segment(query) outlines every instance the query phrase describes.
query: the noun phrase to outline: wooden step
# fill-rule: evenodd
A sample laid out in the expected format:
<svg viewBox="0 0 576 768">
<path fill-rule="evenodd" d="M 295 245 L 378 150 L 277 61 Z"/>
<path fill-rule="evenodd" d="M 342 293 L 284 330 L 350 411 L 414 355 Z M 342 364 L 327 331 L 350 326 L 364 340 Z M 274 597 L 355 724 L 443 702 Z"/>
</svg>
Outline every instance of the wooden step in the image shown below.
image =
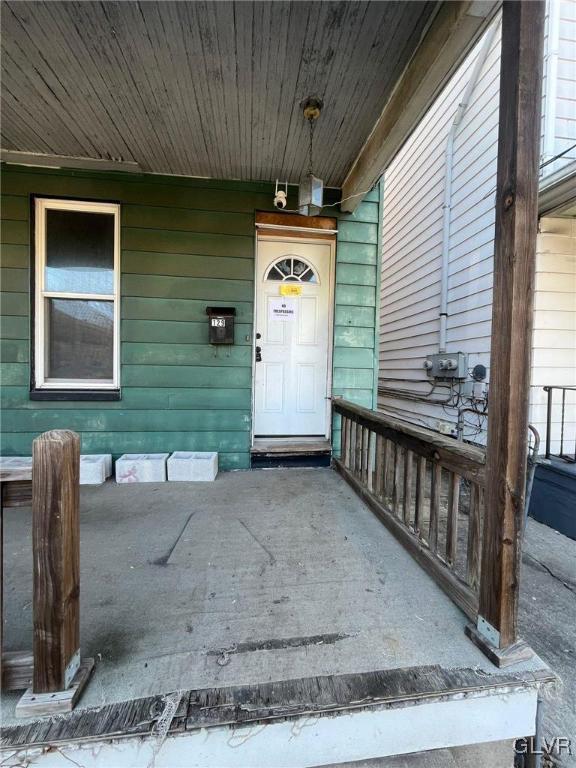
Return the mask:
<svg viewBox="0 0 576 768">
<path fill-rule="evenodd" d="M 278 439 L 271 438 L 259 439 L 257 437 L 251 450 L 251 455 L 264 456 L 300 456 L 324 454 L 330 454 L 332 449 L 331 443 L 327 440 L 317 439 L 310 440 L 304 439 L 297 439 L 293 440 L 284 438 Z"/>
</svg>

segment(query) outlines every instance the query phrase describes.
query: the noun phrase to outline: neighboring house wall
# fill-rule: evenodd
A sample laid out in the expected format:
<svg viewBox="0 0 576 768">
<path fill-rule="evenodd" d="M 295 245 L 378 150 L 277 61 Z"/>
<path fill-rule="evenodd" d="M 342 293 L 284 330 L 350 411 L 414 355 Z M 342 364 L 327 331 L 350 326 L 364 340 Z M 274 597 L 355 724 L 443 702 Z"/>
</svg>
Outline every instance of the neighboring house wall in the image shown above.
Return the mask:
<svg viewBox="0 0 576 768">
<path fill-rule="evenodd" d="M 383 207 L 379 386 L 389 391 L 378 398 L 381 410 L 433 429 L 455 428 L 459 410 L 435 401 L 446 400 L 450 392 L 441 386 L 432 391 L 423 366 L 426 356 L 439 351 L 441 261 L 446 170 L 445 155 L 449 131 L 483 45 L 481 41 L 426 115 L 385 174 Z M 487 366 L 489 381 L 495 212 L 494 197 L 496 183 L 500 54 L 500 32 L 498 28 L 454 138 L 453 171 L 448 248 L 447 350 L 467 352 L 470 368 L 479 363 Z M 562 56 L 571 58 L 572 66 L 565 62 L 557 68 L 563 79 L 558 89 L 558 113 L 565 116 L 554 121 L 558 134 L 552 144 L 562 150 L 576 123 L 576 87 L 569 88 L 570 77 L 576 82 L 574 45 L 567 38 L 574 39 L 575 24 L 562 25 Z M 463 437 L 480 442 L 485 441 L 486 418 L 467 413 Z M 558 12 L 566 18 L 575 16 L 576 0 L 562 0 Z M 559 314 L 548 316 L 550 330 L 560 330 L 564 321 Z M 409 393 L 406 398 L 390 394 L 391 389 Z M 460 405 L 468 406 L 470 402 L 460 399 Z"/>
<path fill-rule="evenodd" d="M 532 373 L 531 408 L 531 422 L 538 430 L 543 441 L 546 436 L 546 394 L 542 387 L 549 385 L 576 387 L 576 218 L 541 218 L 537 247 Z M 576 392 L 566 394 L 566 417 L 564 425 L 564 450 L 574 451 L 576 427 Z M 560 449 L 561 393 L 557 392 L 554 396 L 552 413 L 551 450 L 555 454 Z"/>
<path fill-rule="evenodd" d="M 459 70 L 405 145 L 385 175 L 383 208 L 380 349 L 380 385 L 426 395 L 431 390 L 423 365 L 427 355 L 438 351 L 446 141 L 460 100 L 479 52 L 479 47 Z M 454 141 L 451 224 L 449 235 L 449 277 L 447 339 L 447 350 L 468 352 L 470 365 L 489 363 L 494 225 L 494 189 L 496 174 L 498 115 L 498 86 L 500 39 L 497 33 Z M 438 420 L 456 422 L 456 412 L 430 402 L 419 402 L 384 396 L 379 399 L 381 409 L 425 426 L 438 428 Z M 433 396 L 441 400 L 447 395 L 441 387 Z"/>
<path fill-rule="evenodd" d="M 32 440 L 40 432 L 54 428 L 71 428 L 81 433 L 84 452 L 153 452 L 181 450 L 218 450 L 222 469 L 249 467 L 252 384 L 252 331 L 254 288 L 255 209 L 271 209 L 273 185 L 164 177 L 7 167 L 3 167 L 2 229 L 2 454 L 29 454 Z M 30 198 L 32 194 L 83 199 L 115 200 L 121 204 L 121 370 L 122 399 L 118 402 L 34 402 L 29 399 L 30 363 Z M 369 406 L 373 405 L 378 225 L 378 190 L 374 191 L 352 216 L 340 216 L 337 257 L 333 391 Z M 213 347 L 207 343 L 206 305 L 236 306 L 236 339 L 233 348 Z M 328 208 L 326 213 L 335 216 L 336 208 Z"/>
<path fill-rule="evenodd" d="M 542 132 L 543 136 L 542 159 L 546 164 L 542 170 L 542 178 L 559 173 L 576 160 L 576 93 L 576 2 L 572 0 L 549 0 L 547 7 L 543 91 L 543 99 Z M 567 154 L 551 162 L 553 157 L 568 150 Z"/>
</svg>

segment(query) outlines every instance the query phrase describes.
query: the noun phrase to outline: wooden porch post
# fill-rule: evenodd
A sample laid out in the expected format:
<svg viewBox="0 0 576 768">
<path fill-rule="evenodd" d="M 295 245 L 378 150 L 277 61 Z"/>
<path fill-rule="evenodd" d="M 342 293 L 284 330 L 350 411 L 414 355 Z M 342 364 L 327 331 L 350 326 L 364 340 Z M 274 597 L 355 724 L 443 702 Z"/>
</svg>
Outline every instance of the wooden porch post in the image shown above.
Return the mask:
<svg viewBox="0 0 576 768">
<path fill-rule="evenodd" d="M 79 606 L 80 572 L 79 487 L 80 443 L 78 435 L 68 430 L 54 430 L 40 435 L 33 442 L 32 495 L 33 601 L 33 686 L 25 692 L 16 707 L 16 715 L 22 717 L 63 712 L 72 709 L 90 675 L 93 665 L 93 658 L 80 662 L 80 619 Z"/>
<path fill-rule="evenodd" d="M 66 690 L 79 667 L 80 653 L 79 577 L 79 477 L 80 443 L 78 435 L 67 430 L 55 430 L 41 435 L 33 441 L 33 469 L 32 492 L 34 583 L 33 607 L 34 611 L 34 664 L 33 687 L 34 694 Z"/>
<path fill-rule="evenodd" d="M 515 662 L 530 650 L 517 639 L 517 616 L 528 441 L 528 421 L 537 212 L 544 18 L 544 1 L 522 2 L 505 0 L 503 4 L 495 242 L 486 489 L 478 620 L 476 628 L 468 627 L 467 634 L 500 666 Z"/>
</svg>

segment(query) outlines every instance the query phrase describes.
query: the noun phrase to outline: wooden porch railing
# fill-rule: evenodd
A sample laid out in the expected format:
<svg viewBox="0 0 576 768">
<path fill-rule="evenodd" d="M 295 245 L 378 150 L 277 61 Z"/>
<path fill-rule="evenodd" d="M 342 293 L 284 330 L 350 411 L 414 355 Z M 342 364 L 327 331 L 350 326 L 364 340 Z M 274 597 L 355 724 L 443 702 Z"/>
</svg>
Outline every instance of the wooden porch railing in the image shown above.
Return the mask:
<svg viewBox="0 0 576 768">
<path fill-rule="evenodd" d="M 400 421 L 340 399 L 334 399 L 333 411 L 341 416 L 341 455 L 333 460 L 336 468 L 404 546 L 470 618 L 476 620 L 478 609 L 485 472 L 485 454 L 483 450 Z"/>
</svg>

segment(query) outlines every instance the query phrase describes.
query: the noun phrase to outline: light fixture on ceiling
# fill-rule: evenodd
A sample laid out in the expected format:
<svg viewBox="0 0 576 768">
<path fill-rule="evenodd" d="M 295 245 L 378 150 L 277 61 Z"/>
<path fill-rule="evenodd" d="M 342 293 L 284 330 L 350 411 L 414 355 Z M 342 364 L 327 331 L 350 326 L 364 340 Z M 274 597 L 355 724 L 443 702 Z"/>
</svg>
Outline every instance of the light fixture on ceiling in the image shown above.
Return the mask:
<svg viewBox="0 0 576 768">
<path fill-rule="evenodd" d="M 283 209 L 287 207 L 288 182 L 279 182 L 279 180 L 276 180 L 276 184 L 274 200 L 274 206 L 279 209 Z M 283 184 L 284 189 L 280 189 Z"/>
<path fill-rule="evenodd" d="M 304 117 L 309 122 L 309 166 L 308 173 L 301 181 L 299 187 L 299 210 L 300 214 L 308 216 L 313 216 L 317 215 L 321 212 L 323 204 L 323 181 L 313 175 L 313 143 L 315 126 L 323 108 L 323 104 L 322 100 L 316 97 L 308 97 L 300 104 Z"/>
</svg>

